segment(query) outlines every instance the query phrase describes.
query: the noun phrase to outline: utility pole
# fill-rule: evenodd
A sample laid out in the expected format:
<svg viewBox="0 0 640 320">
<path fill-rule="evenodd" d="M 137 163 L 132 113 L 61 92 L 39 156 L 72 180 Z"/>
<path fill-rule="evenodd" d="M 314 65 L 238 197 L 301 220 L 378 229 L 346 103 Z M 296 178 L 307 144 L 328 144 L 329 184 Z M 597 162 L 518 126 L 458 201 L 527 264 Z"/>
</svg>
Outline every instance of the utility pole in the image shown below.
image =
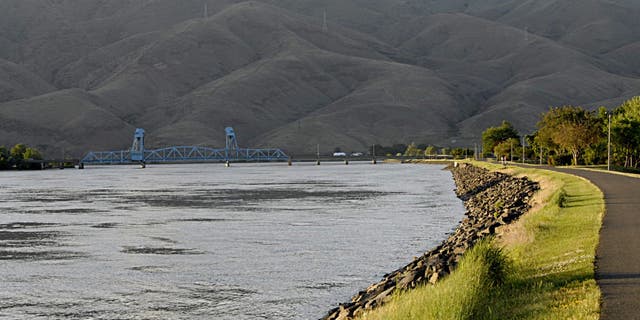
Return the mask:
<svg viewBox="0 0 640 320">
<path fill-rule="evenodd" d="M 376 154 L 375 149 L 375 142 L 372 146 L 372 164 L 377 164 Z"/>
<path fill-rule="evenodd" d="M 512 163 L 513 159 L 513 140 L 511 140 L 510 143 L 510 160 Z"/>
<path fill-rule="evenodd" d="M 323 32 L 327 33 L 326 32 L 328 31 L 327 20 L 327 13 L 325 8 L 323 16 Z"/>
<path fill-rule="evenodd" d="M 208 17 L 208 5 L 205 1 L 204 6 L 204 18 L 207 19 Z"/>
<path fill-rule="evenodd" d="M 608 148 L 607 166 L 607 170 L 610 171 L 611 161 L 611 118 L 612 116 L 610 110 L 608 113 L 608 143 L 607 150 Z"/>
<path fill-rule="evenodd" d="M 525 162 L 525 139 L 526 135 L 523 135 L 522 140 L 522 164 L 526 163 Z"/>
</svg>

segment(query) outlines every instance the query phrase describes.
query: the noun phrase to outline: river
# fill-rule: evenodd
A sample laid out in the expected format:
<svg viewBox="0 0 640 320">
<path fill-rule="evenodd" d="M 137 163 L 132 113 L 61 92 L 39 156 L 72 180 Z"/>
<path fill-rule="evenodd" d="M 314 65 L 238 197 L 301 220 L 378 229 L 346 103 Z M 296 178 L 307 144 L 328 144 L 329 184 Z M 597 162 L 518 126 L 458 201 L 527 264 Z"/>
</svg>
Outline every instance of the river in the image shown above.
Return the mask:
<svg viewBox="0 0 640 320">
<path fill-rule="evenodd" d="M 234 164 L 229 169 L 219 164 L 151 165 L 144 169 L 131 166 L 89 166 L 84 170 L 69 169 L 26 172 L 0 172 L 0 318 L 34 319 L 316 319 L 387 273 L 400 267 L 445 239 L 463 217 L 463 204 L 454 196 L 451 174 L 437 165 L 370 164 L 353 162 L 348 166 L 336 163 L 310 164 Z"/>
</svg>

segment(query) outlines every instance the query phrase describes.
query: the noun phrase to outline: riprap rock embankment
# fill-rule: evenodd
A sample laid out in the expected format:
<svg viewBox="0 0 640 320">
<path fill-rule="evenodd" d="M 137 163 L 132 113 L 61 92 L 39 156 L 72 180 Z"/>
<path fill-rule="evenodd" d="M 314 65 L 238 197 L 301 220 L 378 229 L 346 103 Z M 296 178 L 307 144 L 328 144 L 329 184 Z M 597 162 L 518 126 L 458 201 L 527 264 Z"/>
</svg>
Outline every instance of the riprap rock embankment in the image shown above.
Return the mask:
<svg viewBox="0 0 640 320">
<path fill-rule="evenodd" d="M 467 164 L 463 164 L 450 167 L 457 187 L 456 194 L 464 202 L 466 209 L 465 217 L 455 231 L 441 245 L 417 258 L 406 266 L 388 274 L 379 282 L 372 285 L 355 295 L 350 302 L 344 303 L 329 312 L 322 320 L 337 319 L 350 319 L 362 313 L 383 304 L 391 298 L 394 291 L 409 289 L 424 283 L 434 283 L 446 275 L 452 272 L 464 252 L 485 236 L 494 235 L 497 227 L 510 223 L 529 210 L 532 196 L 539 187 L 537 183 L 531 181 L 526 178 L 516 178 L 503 173 L 493 172 Z"/>
</svg>

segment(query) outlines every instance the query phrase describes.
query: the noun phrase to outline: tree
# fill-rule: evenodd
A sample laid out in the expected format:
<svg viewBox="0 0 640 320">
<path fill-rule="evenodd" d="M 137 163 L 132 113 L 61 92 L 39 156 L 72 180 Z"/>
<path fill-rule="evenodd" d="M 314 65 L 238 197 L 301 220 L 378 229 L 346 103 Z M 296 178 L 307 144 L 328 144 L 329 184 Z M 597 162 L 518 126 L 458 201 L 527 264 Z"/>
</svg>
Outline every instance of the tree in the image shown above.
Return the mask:
<svg viewBox="0 0 640 320">
<path fill-rule="evenodd" d="M 640 97 L 634 97 L 615 109 L 612 116 L 611 131 L 611 136 L 613 148 L 613 157 L 615 161 L 627 167 L 637 167 L 640 156 Z"/>
<path fill-rule="evenodd" d="M 517 131 L 512 124 L 504 120 L 501 125 L 496 127 L 491 127 L 485 130 L 482 134 L 482 138 L 483 148 L 485 152 L 489 151 L 493 151 L 496 146 L 501 143 L 513 138 L 514 139 L 519 140 L 519 135 Z"/>
<path fill-rule="evenodd" d="M 17 160 L 18 159 L 23 159 L 23 157 L 27 147 L 23 144 L 16 144 L 15 146 L 11 148 L 10 153 L 11 157 Z"/>
<path fill-rule="evenodd" d="M 598 119 L 593 112 L 587 111 L 580 107 L 570 106 L 551 108 L 548 112 L 544 114 L 542 119 L 537 125 L 539 129 L 538 134 L 540 141 L 545 144 L 554 144 L 563 150 L 567 151 L 571 154 L 573 166 L 578 164 L 578 158 L 582 151 L 599 140 L 602 135 Z"/>
<path fill-rule="evenodd" d="M 29 147 L 23 144 L 16 144 L 9 150 L 3 146 L 0 146 L 0 170 L 5 170 L 14 168 L 19 169 L 40 168 L 40 165 L 35 166 L 35 164 L 26 162 L 25 160 L 42 160 L 43 158 L 41 154 L 37 149 Z"/>
<path fill-rule="evenodd" d="M 408 157 L 412 157 L 417 156 L 420 152 L 420 151 L 416 146 L 416 144 L 412 142 L 405 150 L 404 152 L 404 156 Z"/>
<path fill-rule="evenodd" d="M 451 150 L 451 154 L 454 158 L 459 159 L 464 159 L 466 156 L 474 154 L 473 153 L 473 151 L 469 149 L 465 148 L 454 148 Z"/>
<path fill-rule="evenodd" d="M 584 150 L 583 158 L 585 165 L 594 165 L 600 163 L 606 162 L 607 148 L 606 139 L 602 139 L 597 143 L 591 145 Z"/>
<path fill-rule="evenodd" d="M 516 148 L 520 146 L 519 140 L 515 138 L 511 138 L 511 139 L 506 140 L 499 143 L 499 144 L 495 146 L 493 151 L 497 158 L 498 157 L 503 157 L 503 156 L 511 161 L 511 155 L 512 151 L 517 150 Z"/>
<path fill-rule="evenodd" d="M 23 159 L 28 160 L 28 159 L 37 160 L 42 160 L 42 157 L 39 151 L 34 148 L 27 147 L 23 155 Z"/>
<path fill-rule="evenodd" d="M 529 135 L 525 135 L 525 146 L 524 146 L 527 159 L 535 160 L 537 157 L 542 165 L 543 153 L 543 147 L 536 142 L 537 132 L 533 134 Z"/>
<path fill-rule="evenodd" d="M 538 154 L 540 158 L 540 164 L 544 163 L 543 162 L 544 155 L 550 156 L 553 154 L 558 154 L 560 149 L 560 148 L 553 140 L 551 136 L 553 132 L 550 130 L 539 130 L 533 134 L 534 136 L 532 145 L 538 150 Z"/>
<path fill-rule="evenodd" d="M 624 158 L 624 167 L 634 167 L 638 165 L 634 163 L 634 157 L 637 161 L 638 148 L 640 145 L 640 121 L 633 119 L 625 118 L 624 115 L 616 115 L 615 120 L 612 120 L 612 142 L 616 147 L 618 156 Z"/>
<path fill-rule="evenodd" d="M 4 170 L 9 169 L 11 165 L 10 162 L 10 152 L 4 146 L 0 146 L 0 170 Z"/>
<path fill-rule="evenodd" d="M 430 145 L 426 147 L 424 153 L 427 157 L 433 156 L 437 154 L 436 147 L 431 145 Z"/>
<path fill-rule="evenodd" d="M 26 151 L 26 146 L 23 144 L 16 144 L 11 148 L 10 153 L 10 166 L 14 165 L 20 169 L 24 168 L 23 167 L 23 164 L 24 154 Z"/>
</svg>

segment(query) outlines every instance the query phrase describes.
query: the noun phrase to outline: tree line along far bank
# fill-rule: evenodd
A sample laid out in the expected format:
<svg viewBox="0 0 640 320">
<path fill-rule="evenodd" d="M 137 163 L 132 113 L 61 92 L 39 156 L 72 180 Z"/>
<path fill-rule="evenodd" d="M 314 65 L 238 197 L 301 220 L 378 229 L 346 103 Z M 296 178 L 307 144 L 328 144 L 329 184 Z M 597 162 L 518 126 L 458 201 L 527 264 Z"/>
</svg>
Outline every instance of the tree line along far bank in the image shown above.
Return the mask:
<svg viewBox="0 0 640 320">
<path fill-rule="evenodd" d="M 463 159 L 467 157 L 473 157 L 474 153 L 474 150 L 467 148 L 457 148 L 441 147 L 425 144 L 417 144 L 412 142 L 408 145 L 404 144 L 394 144 L 391 146 L 383 146 L 376 143 L 375 148 L 370 147 L 368 153 L 370 155 L 374 154 L 373 149 L 375 149 L 375 156 L 388 157 L 392 158 L 395 157 L 422 158 L 428 159 L 433 158 L 442 158 L 440 157 L 459 159 Z"/>
<path fill-rule="evenodd" d="M 501 125 L 487 128 L 482 134 L 482 150 L 477 150 L 482 158 L 491 157 L 513 161 L 522 161 L 522 156 L 530 162 L 553 165 L 595 165 L 607 163 L 609 135 L 611 139 L 611 163 L 614 168 L 626 171 L 640 170 L 640 97 L 634 97 L 610 111 L 603 107 L 590 111 L 578 106 L 553 107 L 542 115 L 536 126 L 538 130 L 531 134 L 522 136 L 510 122 L 503 121 Z M 467 148 L 442 148 L 424 144 L 418 145 L 412 143 L 408 145 L 399 144 L 388 147 L 376 145 L 376 155 L 429 158 L 445 155 L 455 159 L 475 156 L 475 150 Z"/>
<path fill-rule="evenodd" d="M 627 171 L 638 170 L 640 165 L 640 95 L 630 99 L 610 111 L 603 106 L 592 112 L 579 106 L 570 106 L 554 107 L 542 115 L 535 132 L 521 138 L 519 132 L 508 122 L 504 120 L 500 126 L 487 128 L 482 134 L 482 157 L 505 158 L 512 161 L 520 161 L 523 154 L 526 159 L 536 159 L 536 162 L 554 165 L 594 165 L 607 163 L 609 135 L 611 140 L 611 166 Z M 438 156 L 446 156 L 452 158 L 475 157 L 475 150 L 467 148 L 442 148 L 426 144 L 418 145 L 412 143 L 408 145 L 398 143 L 389 147 L 379 145 L 371 146 L 368 153 L 378 156 L 396 156 L 434 158 Z M 10 149 L 0 145 L 0 170 L 23 169 L 40 169 L 40 164 L 35 164 L 30 160 L 43 160 L 39 151 L 23 144 L 17 144 Z"/>
<path fill-rule="evenodd" d="M 0 170 L 18 170 L 39 169 L 41 168 L 40 164 L 35 164 L 29 161 L 34 160 L 43 160 L 41 153 L 37 149 L 29 147 L 23 144 L 17 144 L 8 150 L 5 146 L 0 146 Z"/>
<path fill-rule="evenodd" d="M 498 158 L 505 157 L 511 160 L 519 160 L 523 151 L 527 159 L 537 158 L 538 162 L 553 165 L 591 165 L 606 164 L 608 157 L 608 144 L 610 136 L 611 158 L 611 165 L 626 170 L 633 170 L 638 169 L 640 154 L 640 97 L 634 97 L 609 112 L 605 107 L 601 107 L 594 111 L 590 111 L 578 106 L 570 106 L 554 107 L 542 115 L 541 119 L 537 124 L 537 130 L 533 134 L 524 136 L 525 148 L 521 143 L 521 137 L 511 124 L 505 121 L 500 126 L 488 128 L 482 135 L 483 149 L 486 153 L 491 152 Z"/>
</svg>

